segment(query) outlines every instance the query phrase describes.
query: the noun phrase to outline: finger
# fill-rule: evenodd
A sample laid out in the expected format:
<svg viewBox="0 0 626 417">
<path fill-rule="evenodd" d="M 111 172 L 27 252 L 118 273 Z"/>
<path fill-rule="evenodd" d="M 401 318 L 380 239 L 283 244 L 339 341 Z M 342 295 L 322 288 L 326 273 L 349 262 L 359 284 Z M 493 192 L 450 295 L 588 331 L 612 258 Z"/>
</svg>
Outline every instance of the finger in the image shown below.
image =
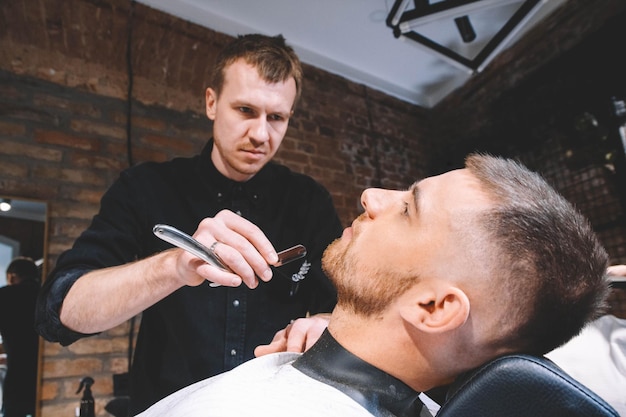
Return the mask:
<svg viewBox="0 0 626 417">
<path fill-rule="evenodd" d="M 285 352 L 287 347 L 285 338 L 278 341 L 274 341 L 267 345 L 260 345 L 256 347 L 253 354 L 257 357 L 273 353 L 281 352 Z"/>
<path fill-rule="evenodd" d="M 226 243 L 220 242 L 211 234 L 206 231 L 202 232 L 197 231 L 194 238 L 211 249 L 208 250 L 219 259 L 227 271 L 221 270 L 222 273 L 217 273 L 221 268 L 216 266 L 211 266 L 210 269 L 205 269 L 206 273 L 203 275 L 211 281 L 222 284 L 224 280 L 230 280 L 234 278 L 228 278 L 225 274 L 231 273 L 239 277 L 241 281 L 245 282 L 248 287 L 254 288 L 258 285 L 257 274 L 253 268 L 239 251 L 231 247 Z M 257 269 L 263 268 L 269 269 L 262 258 L 257 254 L 258 259 L 257 262 Z M 231 284 L 225 285 L 239 285 L 234 280 Z M 211 279 L 210 276 L 216 276 L 218 279 Z M 206 242 L 213 241 L 210 245 Z"/>
<path fill-rule="evenodd" d="M 319 313 L 309 317 L 297 319 L 292 325 L 288 335 L 288 346 L 286 350 L 296 352 L 304 352 L 314 345 L 328 326 L 329 321 L 331 317 L 329 313 Z"/>
<path fill-rule="evenodd" d="M 216 217 L 204 219 L 201 223 L 194 237 L 209 246 L 217 241 L 223 245 L 217 245 L 215 251 L 228 267 L 243 279 L 249 287 L 254 288 L 258 284 L 257 276 L 266 282 L 272 278 L 272 271 L 268 264 L 276 256 L 274 248 L 259 228 L 245 219 L 229 211 L 221 211 Z"/>
<path fill-rule="evenodd" d="M 282 352 L 286 351 L 287 347 L 287 340 L 286 336 L 288 331 L 289 326 L 285 329 L 281 330 L 275 334 L 273 339 L 270 344 L 264 345 L 260 345 L 255 348 L 254 353 L 256 357 L 265 355 L 271 353 Z"/>
<path fill-rule="evenodd" d="M 219 285 L 233 287 L 239 286 L 242 282 L 242 278 L 238 275 L 234 273 L 225 271 L 211 265 L 204 263 L 197 268 L 198 274 L 208 281 L 214 284 Z"/>
<path fill-rule="evenodd" d="M 305 351 L 306 343 L 308 335 L 308 331 L 309 327 L 301 319 L 297 319 L 292 325 L 291 329 L 286 335 L 287 339 L 286 344 L 286 351 L 291 352 L 296 352 L 300 353 Z"/>
<path fill-rule="evenodd" d="M 225 236 L 225 238 L 232 237 L 238 238 L 234 242 L 228 244 L 237 249 L 247 249 L 247 245 L 252 245 L 255 249 L 257 253 L 263 257 L 266 263 L 273 264 L 279 260 L 275 249 L 260 228 L 251 222 L 229 210 L 223 210 L 214 217 L 215 221 L 219 222 L 226 226 L 226 230 L 236 231 L 236 235 Z M 221 241 L 219 235 L 214 236 Z"/>
<path fill-rule="evenodd" d="M 258 282 L 256 273 L 241 254 L 238 251 L 224 243 L 218 242 L 216 241 L 211 247 L 212 252 L 229 271 L 225 271 L 215 267 L 212 269 L 219 269 L 222 273 L 227 274 L 234 275 L 240 278 L 240 283 L 243 282 L 250 288 L 255 288 L 258 286 Z"/>
<path fill-rule="evenodd" d="M 313 336 L 310 331 L 307 335 L 305 342 L 305 346 L 304 347 L 303 352 L 306 351 L 312 347 L 317 341 L 321 335 L 322 334 L 317 334 Z"/>
<path fill-rule="evenodd" d="M 242 281 L 240 277 L 233 273 L 224 271 L 218 268 L 208 264 L 204 261 L 185 251 L 177 248 L 171 251 L 177 254 L 177 269 L 180 277 L 184 284 L 190 286 L 196 286 L 201 284 L 206 281 L 221 285 L 230 286 L 240 286 Z"/>
</svg>

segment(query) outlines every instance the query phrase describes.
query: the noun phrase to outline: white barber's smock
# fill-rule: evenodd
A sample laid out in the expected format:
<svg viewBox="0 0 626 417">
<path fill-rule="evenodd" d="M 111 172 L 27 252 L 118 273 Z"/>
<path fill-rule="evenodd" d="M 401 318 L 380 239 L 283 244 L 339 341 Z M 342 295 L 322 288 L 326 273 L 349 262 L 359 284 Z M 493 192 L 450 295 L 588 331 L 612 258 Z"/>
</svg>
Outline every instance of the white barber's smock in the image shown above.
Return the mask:
<svg viewBox="0 0 626 417">
<path fill-rule="evenodd" d="M 362 360 L 343 348 L 326 330 L 314 346 L 303 354 L 285 353 L 272 354 L 251 360 L 226 373 L 193 384 L 163 399 L 139 415 L 141 417 L 215 417 L 251 416 L 319 417 L 323 416 L 350 417 L 370 416 L 389 417 L 422 417 L 431 415 L 420 399 L 420 394 L 392 376 Z"/>
<path fill-rule="evenodd" d="M 298 417 L 342 416 L 346 417 L 371 416 L 369 412 L 349 397 L 338 390 L 308 376 L 291 366 L 292 362 L 301 355 L 292 353 L 278 353 L 257 358 L 243 364 L 231 371 L 199 382 L 185 388 L 163 399 L 138 416 L 145 417 L 187 417 L 200 416 L 223 417 L 246 416 L 281 416 Z"/>
</svg>

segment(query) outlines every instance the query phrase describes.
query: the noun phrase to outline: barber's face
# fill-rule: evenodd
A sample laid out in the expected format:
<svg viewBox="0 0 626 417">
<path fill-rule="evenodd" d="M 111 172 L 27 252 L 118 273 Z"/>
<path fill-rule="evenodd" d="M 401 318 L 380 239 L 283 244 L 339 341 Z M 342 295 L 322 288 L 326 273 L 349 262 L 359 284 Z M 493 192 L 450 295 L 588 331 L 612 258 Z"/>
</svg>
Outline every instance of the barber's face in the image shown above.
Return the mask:
<svg viewBox="0 0 626 417">
<path fill-rule="evenodd" d="M 211 157 L 218 170 L 227 177 L 237 181 L 245 181 L 253 176 L 275 155 L 286 133 L 296 94 L 296 81 L 292 78 L 285 82 L 269 83 L 260 78 L 257 69 L 239 59 L 225 69 L 224 85 L 219 97 L 212 88 L 207 89 L 206 98 L 207 116 L 214 122 L 213 131 L 215 143 Z"/>
<path fill-rule="evenodd" d="M 380 312 L 392 300 L 411 286 L 418 279 L 442 279 L 470 275 L 472 270 L 481 266 L 481 259 L 477 259 L 476 251 L 471 248 L 472 234 L 476 227 L 470 220 L 474 219 L 477 213 L 492 205 L 480 187 L 478 180 L 466 170 L 456 170 L 420 181 L 406 191 L 395 191 L 379 189 L 368 189 L 363 192 L 361 199 L 365 212 L 354 221 L 351 227 L 346 228 L 341 238 L 333 243 L 324 254 L 323 266 L 337 287 L 340 306 L 345 301 L 358 311 Z"/>
</svg>

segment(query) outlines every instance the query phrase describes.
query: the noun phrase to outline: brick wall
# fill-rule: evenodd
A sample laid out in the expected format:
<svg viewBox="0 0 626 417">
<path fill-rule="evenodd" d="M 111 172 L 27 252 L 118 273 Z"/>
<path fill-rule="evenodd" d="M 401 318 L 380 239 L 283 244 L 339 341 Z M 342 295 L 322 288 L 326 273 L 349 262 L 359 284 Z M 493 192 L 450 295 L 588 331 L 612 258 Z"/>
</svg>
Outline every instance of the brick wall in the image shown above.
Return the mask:
<svg viewBox="0 0 626 417">
<path fill-rule="evenodd" d="M 160 160 L 197 153 L 208 138 L 211 125 L 204 115 L 204 89 L 214 55 L 231 38 L 136 4 L 132 10 L 127 0 L 14 0 L 0 4 L 0 194 L 48 200 L 50 212 L 47 266 L 51 266 L 87 225 L 97 209 L 101 194 L 128 164 L 127 146 L 128 82 L 132 75 L 131 145 L 133 161 Z M 485 71 L 431 112 L 412 106 L 315 68 L 306 65 L 303 96 L 277 159 L 293 169 L 313 176 L 329 189 L 345 225 L 359 212 L 358 202 L 361 190 L 369 186 L 404 188 L 418 177 L 459 165 L 465 151 L 476 149 L 494 149 L 522 158 L 532 167 L 542 171 L 585 208 L 611 205 L 618 220 L 623 213 L 610 177 L 597 164 L 572 171 L 563 155 L 562 131 L 533 110 L 532 91 L 541 91 L 549 81 L 537 81 L 526 95 L 527 86 L 514 89 L 544 65 L 602 27 L 611 16 L 624 9 L 623 0 L 569 0 L 568 7 L 547 23 L 548 43 L 537 37 L 506 52 Z M 107 416 L 104 406 L 112 397 L 112 374 L 126 371 L 129 322 L 116 328 L 66 347 L 48 343 L 44 344 L 42 399 L 42 416 L 72 415 L 80 397 L 75 394 L 81 376 L 94 376 L 98 415 Z M 502 121 L 512 114 L 525 114 L 533 146 L 502 146 Z M 625 238 L 618 224 L 607 225 L 603 216 L 588 212 L 596 221 L 614 259 L 624 261 Z M 606 204 L 586 204 L 578 189 L 588 190 L 591 184 L 595 195 L 611 200 Z M 130 67 L 126 59 L 130 21 L 132 26 Z M 545 112 L 550 113 L 550 99 L 543 95 Z M 626 302 L 623 297 L 614 305 L 623 306 Z"/>
</svg>

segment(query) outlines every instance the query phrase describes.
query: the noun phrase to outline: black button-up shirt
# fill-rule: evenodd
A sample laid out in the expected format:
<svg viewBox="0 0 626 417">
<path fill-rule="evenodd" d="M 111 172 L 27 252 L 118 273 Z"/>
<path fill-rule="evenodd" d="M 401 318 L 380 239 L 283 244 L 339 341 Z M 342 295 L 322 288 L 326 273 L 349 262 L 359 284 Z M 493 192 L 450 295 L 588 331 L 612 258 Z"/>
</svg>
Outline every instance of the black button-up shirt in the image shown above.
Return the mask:
<svg viewBox="0 0 626 417">
<path fill-rule="evenodd" d="M 270 163 L 247 182 L 235 182 L 221 175 L 211 162 L 212 140 L 199 156 L 188 158 L 179 158 L 163 163 L 147 163 L 125 170 L 103 197 L 99 212 L 71 249 L 60 256 L 56 266 L 44 284 L 37 311 L 38 331 L 48 340 L 67 345 L 86 335 L 74 332 L 62 325 L 58 314 L 63 298 L 73 283 L 89 270 L 123 264 L 172 247 L 151 234 L 156 223 L 170 224 L 192 235 L 202 218 L 215 216 L 221 209 L 229 209 L 240 214 L 260 227 L 278 251 L 301 243 L 308 249 L 306 258 L 274 270 L 274 279 L 251 290 L 244 285 L 237 288 L 223 287 L 212 288 L 206 283 L 197 287 L 183 287 L 143 312 L 131 374 L 131 413 L 138 413 L 166 395 L 192 383 L 232 368 L 252 357 L 255 346 L 270 342 L 275 332 L 285 327 L 291 320 L 305 315 L 331 311 L 335 303 L 335 290 L 321 270 L 321 256 L 327 245 L 341 234 L 342 228 L 328 192 L 311 178 L 293 172 L 281 165 Z"/>
</svg>

